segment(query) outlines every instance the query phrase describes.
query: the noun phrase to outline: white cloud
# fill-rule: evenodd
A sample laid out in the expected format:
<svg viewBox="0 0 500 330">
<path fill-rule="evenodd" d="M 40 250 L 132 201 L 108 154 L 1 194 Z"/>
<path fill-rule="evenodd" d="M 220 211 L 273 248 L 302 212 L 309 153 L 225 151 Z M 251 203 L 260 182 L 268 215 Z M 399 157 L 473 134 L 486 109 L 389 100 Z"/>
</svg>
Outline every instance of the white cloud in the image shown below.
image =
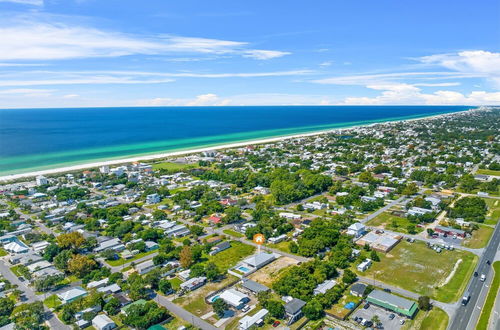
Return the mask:
<svg viewBox="0 0 500 330">
<path fill-rule="evenodd" d="M 457 72 L 481 75 L 494 83 L 496 88 L 500 88 L 500 53 L 496 53 L 482 50 L 472 50 L 468 51 L 464 51 L 456 53 L 439 54 L 418 58 L 424 64 L 441 66 Z"/>
<path fill-rule="evenodd" d="M 333 61 L 327 61 L 320 63 L 319 66 L 324 67 L 328 67 L 332 65 L 333 63 Z"/>
<path fill-rule="evenodd" d="M 266 50 L 248 50 L 250 51 L 246 51 L 243 53 L 243 57 L 246 57 L 261 60 L 266 60 L 280 57 L 291 54 L 292 53 L 280 51 Z"/>
<path fill-rule="evenodd" d="M 20 4 L 27 5 L 39 6 L 43 6 L 44 2 L 43 0 L 0 0 L 0 4 L 2 2 L 7 2 Z"/>
<path fill-rule="evenodd" d="M 287 76 L 306 75 L 312 71 L 304 70 L 279 71 L 244 73 L 207 73 L 187 72 L 177 73 L 153 72 L 131 71 L 69 71 L 65 72 L 44 70 L 42 71 L 27 71 L 3 74 L 0 74 L 0 86 L 30 86 L 51 85 L 74 84 L 149 84 L 166 83 L 174 81 L 174 78 L 239 78 L 272 77 Z"/>
<path fill-rule="evenodd" d="M 20 88 L 16 89 L 12 89 L 0 90 L 0 96 L 3 97 L 13 98 L 26 97 L 47 97 L 52 95 L 52 93 L 56 90 L 48 89 L 35 89 L 23 88 Z"/>
<path fill-rule="evenodd" d="M 249 49 L 249 43 L 243 42 L 213 39 L 163 35 L 164 36 L 135 36 L 117 32 L 110 32 L 88 27 L 59 23 L 32 22 L 26 19 L 18 20 L 13 21 L 7 20 L 0 25 L 0 60 L 55 60 L 96 57 L 114 57 L 139 54 L 146 55 L 193 54 L 238 55 L 261 60 L 265 60 L 283 56 L 290 53 L 273 50 L 261 50 Z"/>
<path fill-rule="evenodd" d="M 373 97 L 348 97 L 341 104 L 354 105 L 393 105 L 397 104 L 440 105 L 495 105 L 500 104 L 500 92 L 474 91 L 466 95 L 455 91 L 446 91 L 442 90 L 431 93 L 423 93 L 421 89 L 413 85 L 405 84 L 397 84 L 393 85 L 373 85 L 367 86 L 368 88 L 382 91 L 380 95 Z"/>
<path fill-rule="evenodd" d="M 199 95 L 192 99 L 188 98 L 157 98 L 145 100 L 140 100 L 136 102 L 136 105 L 143 106 L 217 106 L 228 105 L 231 101 L 228 99 L 222 99 L 215 94 L 210 93 L 206 94 Z"/>
</svg>

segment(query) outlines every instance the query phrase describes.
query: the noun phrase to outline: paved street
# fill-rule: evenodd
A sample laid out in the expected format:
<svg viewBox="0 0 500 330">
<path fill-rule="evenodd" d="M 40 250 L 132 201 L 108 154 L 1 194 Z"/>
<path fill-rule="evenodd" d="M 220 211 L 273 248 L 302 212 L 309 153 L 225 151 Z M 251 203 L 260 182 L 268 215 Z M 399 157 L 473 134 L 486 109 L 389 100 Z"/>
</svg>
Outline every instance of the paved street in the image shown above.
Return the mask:
<svg viewBox="0 0 500 330">
<path fill-rule="evenodd" d="M 175 304 L 169 300 L 164 296 L 157 294 L 155 301 L 169 310 L 185 321 L 191 324 L 204 330 L 216 330 L 217 328 L 209 323 L 205 321 Z"/>
<path fill-rule="evenodd" d="M 37 301 L 43 301 L 44 295 L 36 295 L 31 288 L 26 285 L 25 282 L 21 282 L 18 277 L 14 275 L 4 261 L 0 259 L 0 273 L 8 280 L 13 284 L 18 285 L 18 288 L 23 291 L 27 299 L 26 303 L 27 302 L 31 303 Z M 72 328 L 62 323 L 48 308 L 44 306 L 46 313 L 46 319 L 49 324 L 51 329 L 63 330 L 64 329 L 70 329 Z"/>
<path fill-rule="evenodd" d="M 397 205 L 403 202 L 408 197 L 404 196 L 399 198 L 398 199 L 391 202 L 373 213 L 369 215 L 360 221 L 361 223 L 365 223 L 373 219 L 379 215 L 386 211 L 392 207 Z"/>
<path fill-rule="evenodd" d="M 469 303 L 465 306 L 459 305 L 457 309 L 455 318 L 450 323 L 448 329 L 459 330 L 474 329 L 479 316 L 478 310 L 481 310 L 484 303 L 484 297 L 489 288 L 485 286 L 485 283 L 480 281 L 481 274 L 485 274 L 490 282 L 492 276 L 491 265 L 487 265 L 486 260 L 493 262 L 500 243 L 500 223 L 498 223 L 494 233 L 480 260 L 476 269 L 479 275 L 478 277 L 472 277 L 466 290 L 470 292 L 471 297 Z"/>
</svg>

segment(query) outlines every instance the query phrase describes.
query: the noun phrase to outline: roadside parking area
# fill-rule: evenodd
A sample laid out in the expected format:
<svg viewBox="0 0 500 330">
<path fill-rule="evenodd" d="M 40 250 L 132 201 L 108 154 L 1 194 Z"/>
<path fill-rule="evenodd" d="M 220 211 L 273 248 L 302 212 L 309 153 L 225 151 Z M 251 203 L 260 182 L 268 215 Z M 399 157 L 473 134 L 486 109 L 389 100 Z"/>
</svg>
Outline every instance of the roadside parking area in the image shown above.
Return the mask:
<svg viewBox="0 0 500 330">
<path fill-rule="evenodd" d="M 380 307 L 371 304 L 367 310 L 362 307 L 366 304 L 361 304 L 355 312 L 351 314 L 350 320 L 354 322 L 356 317 L 365 319 L 370 321 L 376 315 L 379 319 L 383 329 L 395 330 L 399 330 L 403 325 L 399 322 L 402 320 L 406 321 L 407 319 L 396 314 L 392 312 L 386 310 Z M 391 313 L 395 315 L 391 321 L 390 317 Z M 377 324 L 373 324 L 372 328 L 376 329 Z"/>
</svg>

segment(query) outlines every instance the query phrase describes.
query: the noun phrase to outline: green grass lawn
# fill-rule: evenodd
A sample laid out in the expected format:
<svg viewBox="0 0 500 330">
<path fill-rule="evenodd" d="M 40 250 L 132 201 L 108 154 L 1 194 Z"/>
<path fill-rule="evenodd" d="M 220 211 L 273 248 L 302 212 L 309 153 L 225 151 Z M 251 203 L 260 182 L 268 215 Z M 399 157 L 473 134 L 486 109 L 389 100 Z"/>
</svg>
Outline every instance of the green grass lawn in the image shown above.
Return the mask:
<svg viewBox="0 0 500 330">
<path fill-rule="evenodd" d="M 402 328 L 402 330 L 410 329 L 431 330 L 446 330 L 449 320 L 448 314 L 441 309 L 437 307 L 433 307 L 431 311 L 419 311 L 417 315 L 414 320 L 408 320 Z"/>
<path fill-rule="evenodd" d="M 0 249 L 0 257 L 2 257 L 8 255 L 8 253 L 5 249 L 1 248 Z"/>
<path fill-rule="evenodd" d="M 151 250 L 153 251 L 142 252 L 144 253 L 139 253 L 131 258 L 129 259 L 125 259 L 121 258 L 117 260 L 106 260 L 106 264 L 107 263 L 111 266 L 120 266 L 124 264 L 129 263 L 146 256 L 158 251 L 159 250 Z"/>
<path fill-rule="evenodd" d="M 327 313 L 335 316 L 341 319 L 343 319 L 353 311 L 346 308 L 345 309 L 345 305 L 350 302 L 354 302 L 357 306 L 362 299 L 363 298 L 351 295 L 349 291 L 347 290 L 345 295 L 340 299 L 338 303 L 334 304 L 330 309 L 324 311 Z"/>
<path fill-rule="evenodd" d="M 166 169 L 164 170 L 175 171 L 179 171 L 183 170 L 190 169 L 197 167 L 197 164 L 187 164 L 168 162 L 163 162 L 161 163 L 153 164 L 153 170 Z"/>
<path fill-rule="evenodd" d="M 44 304 L 49 308 L 55 308 L 60 305 L 62 304 L 62 303 L 59 298 L 55 295 L 51 295 L 44 300 Z"/>
<path fill-rule="evenodd" d="M 477 325 L 476 329 L 481 330 L 485 330 L 488 328 L 488 324 L 495 301 L 496 298 L 499 291 L 500 283 L 500 260 L 493 263 L 494 274 L 494 278 L 492 282 L 484 305 L 479 319 Z"/>
<path fill-rule="evenodd" d="M 266 246 L 270 247 L 271 248 L 277 249 L 284 252 L 289 253 L 291 253 L 289 247 L 289 246 L 291 242 L 292 241 L 286 240 L 276 244 L 267 244 Z"/>
<path fill-rule="evenodd" d="M 496 199 L 488 198 L 483 198 L 487 204 L 488 210 L 486 217 L 485 224 L 497 225 L 496 224 L 500 218 L 500 200 Z"/>
<path fill-rule="evenodd" d="M 485 247 L 493 233 L 494 229 L 494 228 L 488 226 L 480 225 L 478 230 L 474 230 L 472 233 L 472 237 L 464 241 L 463 245 L 467 247 L 476 249 Z"/>
<path fill-rule="evenodd" d="M 176 290 L 178 290 L 180 287 L 181 282 L 182 284 L 182 280 L 176 277 L 171 280 L 170 281 L 171 284 L 173 289 Z"/>
<path fill-rule="evenodd" d="M 22 276 L 19 272 L 19 267 L 20 269 L 21 265 L 17 265 L 10 268 L 10 269 L 16 276 L 20 277 Z"/>
<path fill-rule="evenodd" d="M 393 250 L 386 254 L 379 253 L 381 261 L 374 263 L 366 272 L 359 272 L 353 267 L 355 272 L 363 276 L 370 278 L 374 277 L 377 280 L 423 295 L 427 295 L 437 300 L 444 302 L 453 302 L 459 299 L 464 290 L 477 262 L 477 256 L 469 252 L 457 250 L 451 251 L 445 250 L 439 253 L 427 247 L 425 243 L 421 242 L 410 243 L 402 240 Z M 454 275 L 448 278 L 454 269 L 459 259 L 463 260 L 456 267 Z"/>
<path fill-rule="evenodd" d="M 239 238 L 246 236 L 243 234 L 230 229 L 226 229 L 222 231 L 224 232 L 222 233 L 224 233 L 231 236 Z"/>
<path fill-rule="evenodd" d="M 231 248 L 223 251 L 213 256 L 208 256 L 208 261 L 213 262 L 218 268 L 220 270 L 224 272 L 230 268 L 234 266 L 241 260 L 245 257 L 251 255 L 255 250 L 255 246 L 248 245 L 238 241 L 231 241 Z"/>
<path fill-rule="evenodd" d="M 238 280 L 238 278 L 234 276 L 227 276 L 225 279 L 219 282 L 211 282 L 196 290 L 174 300 L 172 301 L 179 305 L 188 311 L 198 316 L 202 316 L 212 310 L 211 305 L 205 302 L 205 297 L 211 292 L 216 291 Z"/>
<path fill-rule="evenodd" d="M 489 175 L 496 176 L 500 176 L 500 171 L 491 170 L 487 169 L 478 169 L 476 173 L 476 174 Z"/>
<path fill-rule="evenodd" d="M 407 228 L 408 225 L 413 224 L 408 219 L 390 214 L 389 212 L 384 212 L 379 215 L 373 219 L 368 222 L 367 225 L 377 227 L 381 226 L 386 229 L 403 233 L 408 233 Z M 416 227 L 416 232 L 421 232 L 425 229 Z"/>
</svg>

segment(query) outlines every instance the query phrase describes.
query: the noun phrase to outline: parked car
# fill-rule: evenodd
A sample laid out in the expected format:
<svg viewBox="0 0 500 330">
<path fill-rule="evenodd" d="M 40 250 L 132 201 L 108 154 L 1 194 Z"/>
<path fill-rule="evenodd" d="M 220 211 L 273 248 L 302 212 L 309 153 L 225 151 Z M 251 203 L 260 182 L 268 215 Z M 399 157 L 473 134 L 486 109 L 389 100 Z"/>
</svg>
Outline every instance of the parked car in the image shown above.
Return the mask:
<svg viewBox="0 0 500 330">
<path fill-rule="evenodd" d="M 389 317 L 390 321 L 391 320 L 395 318 L 395 314 L 390 314 Z"/>
<path fill-rule="evenodd" d="M 392 291 L 390 289 L 386 288 L 384 288 L 383 291 L 390 293 Z"/>
<path fill-rule="evenodd" d="M 244 312 L 246 312 L 250 310 L 250 306 L 246 305 L 242 308 L 243 313 Z"/>
<path fill-rule="evenodd" d="M 405 322 L 405 320 L 403 319 L 402 320 L 401 318 L 400 323 L 402 326 Z"/>
<path fill-rule="evenodd" d="M 365 304 L 363 308 L 366 309 L 367 309 L 371 306 L 370 305 L 368 302 L 367 304 Z"/>
<path fill-rule="evenodd" d="M 273 323 L 273 325 L 272 326 L 276 328 L 277 327 L 279 326 L 281 322 L 277 320 Z"/>
</svg>

